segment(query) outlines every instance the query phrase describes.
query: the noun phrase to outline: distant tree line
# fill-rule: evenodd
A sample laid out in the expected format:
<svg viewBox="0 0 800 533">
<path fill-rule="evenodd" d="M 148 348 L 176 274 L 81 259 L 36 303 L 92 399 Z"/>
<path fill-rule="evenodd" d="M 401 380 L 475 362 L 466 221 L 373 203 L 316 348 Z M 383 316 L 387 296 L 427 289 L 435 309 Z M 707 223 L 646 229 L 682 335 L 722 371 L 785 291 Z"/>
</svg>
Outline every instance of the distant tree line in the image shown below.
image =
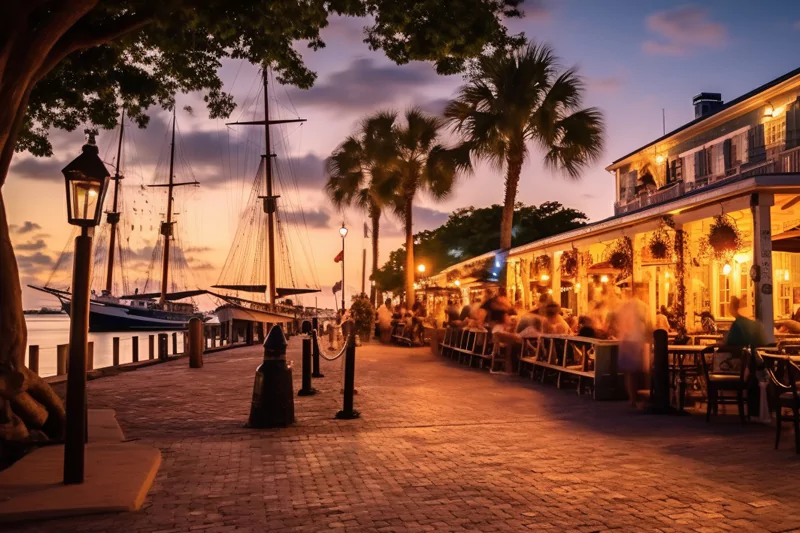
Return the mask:
<svg viewBox="0 0 800 533">
<path fill-rule="evenodd" d="M 414 234 L 414 247 L 417 264 L 425 264 L 427 274 L 435 273 L 449 266 L 496 249 L 500 238 L 503 206 L 497 204 L 484 208 L 466 207 L 454 211 L 443 225 L 433 230 L 426 230 Z M 520 203 L 515 204 L 512 234 L 512 247 L 551 236 L 585 225 L 589 219 L 584 213 L 576 209 L 565 207 L 558 202 L 545 202 L 538 206 L 526 206 Z M 389 260 L 372 276 L 380 290 L 404 294 L 406 250 L 405 245 L 389 253 Z"/>
</svg>

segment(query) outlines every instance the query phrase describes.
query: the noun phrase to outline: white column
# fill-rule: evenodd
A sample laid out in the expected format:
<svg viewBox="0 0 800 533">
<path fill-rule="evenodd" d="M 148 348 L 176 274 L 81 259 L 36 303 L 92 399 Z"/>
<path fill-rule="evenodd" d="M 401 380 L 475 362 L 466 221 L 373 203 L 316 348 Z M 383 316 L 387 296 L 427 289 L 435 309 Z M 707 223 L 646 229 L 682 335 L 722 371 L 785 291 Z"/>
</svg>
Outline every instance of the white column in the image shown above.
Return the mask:
<svg viewBox="0 0 800 533">
<path fill-rule="evenodd" d="M 763 325 L 766 335 L 766 342 L 774 342 L 773 273 L 772 269 L 771 216 L 770 209 L 774 202 L 774 196 L 770 193 L 756 193 L 751 196 L 751 208 L 753 219 L 753 264 L 758 266 L 761 275 L 755 283 L 755 316 Z"/>
<path fill-rule="evenodd" d="M 551 285 L 553 300 L 560 305 L 561 303 L 561 274 L 560 263 L 562 252 L 560 251 L 555 251 L 551 257 Z"/>
</svg>

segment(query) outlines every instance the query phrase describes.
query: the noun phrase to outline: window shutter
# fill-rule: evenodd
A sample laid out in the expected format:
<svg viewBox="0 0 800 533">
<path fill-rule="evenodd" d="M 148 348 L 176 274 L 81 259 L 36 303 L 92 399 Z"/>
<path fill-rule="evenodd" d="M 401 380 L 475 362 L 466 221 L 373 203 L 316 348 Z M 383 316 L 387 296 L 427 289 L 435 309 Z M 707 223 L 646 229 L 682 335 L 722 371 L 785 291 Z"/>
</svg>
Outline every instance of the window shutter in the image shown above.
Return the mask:
<svg viewBox="0 0 800 533">
<path fill-rule="evenodd" d="M 786 113 L 786 148 L 788 149 L 796 147 L 800 144 L 800 96 L 798 99 L 790 105 Z"/>
<path fill-rule="evenodd" d="M 766 160 L 764 129 L 763 123 L 758 125 L 754 126 L 748 130 L 748 160 L 752 163 L 764 161 Z"/>
<path fill-rule="evenodd" d="M 699 178 L 706 175 L 705 166 L 706 168 L 706 155 L 705 150 L 702 149 L 694 153 L 695 165 L 695 178 Z"/>
<path fill-rule="evenodd" d="M 723 143 L 722 150 L 723 148 L 724 171 L 726 172 L 733 167 L 732 152 L 732 139 L 726 139 Z"/>
</svg>

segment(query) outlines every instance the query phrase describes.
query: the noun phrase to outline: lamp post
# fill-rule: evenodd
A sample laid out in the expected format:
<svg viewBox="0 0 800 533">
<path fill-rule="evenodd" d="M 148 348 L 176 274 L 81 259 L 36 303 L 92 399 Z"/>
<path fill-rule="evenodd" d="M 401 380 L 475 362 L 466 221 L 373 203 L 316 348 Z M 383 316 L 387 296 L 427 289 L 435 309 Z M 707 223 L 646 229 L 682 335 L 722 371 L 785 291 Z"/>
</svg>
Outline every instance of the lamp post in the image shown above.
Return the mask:
<svg viewBox="0 0 800 533">
<path fill-rule="evenodd" d="M 108 186 L 110 174 L 98 155 L 99 151 L 95 142 L 96 130 L 85 130 L 88 138 L 82 149 L 82 153 L 62 170 L 65 180 L 69 223 L 81 227 L 81 234 L 75 238 L 69 344 L 69 363 L 67 385 L 64 471 L 64 484 L 75 484 L 84 482 L 85 443 L 87 423 L 86 378 L 88 343 L 89 300 L 91 277 L 91 257 L 93 228 L 100 223 L 103 203 Z"/>
<path fill-rule="evenodd" d="M 342 267 L 341 265 L 342 273 L 341 302 L 341 307 L 343 313 L 345 309 L 345 247 L 345 238 L 348 232 L 348 230 L 345 226 L 343 221 L 342 226 L 339 230 L 340 235 L 342 239 Z"/>
</svg>

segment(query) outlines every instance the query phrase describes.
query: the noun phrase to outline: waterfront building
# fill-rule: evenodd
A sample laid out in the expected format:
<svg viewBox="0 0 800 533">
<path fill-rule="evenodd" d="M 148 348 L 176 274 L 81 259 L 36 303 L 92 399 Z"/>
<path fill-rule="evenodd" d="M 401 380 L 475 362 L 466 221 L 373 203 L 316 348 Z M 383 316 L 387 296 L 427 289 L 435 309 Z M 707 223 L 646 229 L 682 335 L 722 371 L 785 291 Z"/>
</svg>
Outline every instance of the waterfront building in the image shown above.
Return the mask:
<svg viewBox="0 0 800 533">
<path fill-rule="evenodd" d="M 617 194 L 612 217 L 558 235 L 513 248 L 505 254 L 490 252 L 496 262 L 504 262 L 509 298 L 529 308 L 546 292 L 574 314 L 588 314 L 595 302 L 637 291 L 654 315 L 664 305 L 684 319 L 688 332 L 700 330 L 702 312 L 711 313 L 720 324 L 733 319 L 727 306 L 734 295 L 745 303 L 744 314 L 761 319 L 770 335 L 774 326 L 791 319 L 800 305 L 800 68 L 726 103 L 721 94 L 700 92 L 693 100 L 696 119 L 614 161 L 608 168 Z M 457 280 L 446 271 L 430 278 L 434 284 L 453 287 Z M 456 272 L 473 259 L 446 269 Z"/>
</svg>

